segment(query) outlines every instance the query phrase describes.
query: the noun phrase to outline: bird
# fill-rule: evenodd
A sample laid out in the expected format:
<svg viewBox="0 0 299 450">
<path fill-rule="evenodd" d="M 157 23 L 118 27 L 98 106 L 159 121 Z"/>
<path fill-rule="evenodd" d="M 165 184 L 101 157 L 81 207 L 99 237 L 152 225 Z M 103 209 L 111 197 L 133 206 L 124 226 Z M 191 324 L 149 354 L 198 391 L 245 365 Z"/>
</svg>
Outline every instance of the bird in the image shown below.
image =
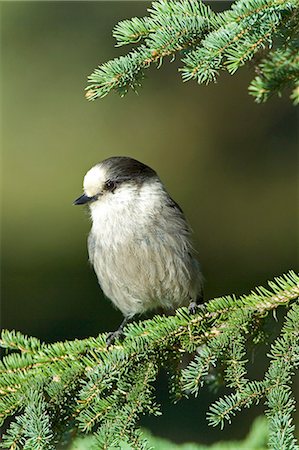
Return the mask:
<svg viewBox="0 0 299 450">
<path fill-rule="evenodd" d="M 156 172 L 147 165 L 130 157 L 122 156 L 112 156 L 95 165 L 86 173 L 83 183 L 83 194 L 74 201 L 74 205 L 89 205 L 92 226 L 88 238 L 88 250 L 89 260 L 93 267 L 103 292 L 122 313 L 124 318 L 118 329 L 108 335 L 107 344 L 109 346 L 122 336 L 125 325 L 136 317 L 152 310 L 160 309 L 172 312 L 182 306 L 188 306 L 190 313 L 195 313 L 198 307 L 203 304 L 203 276 L 191 239 L 191 229 L 180 206 L 172 199 Z"/>
</svg>

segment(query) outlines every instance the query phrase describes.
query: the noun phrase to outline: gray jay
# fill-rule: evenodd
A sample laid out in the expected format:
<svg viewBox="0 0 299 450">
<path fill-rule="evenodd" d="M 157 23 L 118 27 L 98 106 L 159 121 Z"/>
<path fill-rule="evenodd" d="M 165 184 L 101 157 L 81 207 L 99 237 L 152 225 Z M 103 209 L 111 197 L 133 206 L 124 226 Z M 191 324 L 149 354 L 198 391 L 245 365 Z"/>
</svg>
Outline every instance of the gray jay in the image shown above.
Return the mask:
<svg viewBox="0 0 299 450">
<path fill-rule="evenodd" d="M 180 207 L 169 195 L 155 171 L 143 163 L 128 157 L 110 157 L 91 168 L 84 177 L 84 194 L 74 201 L 75 205 L 89 204 L 92 226 L 88 239 L 89 260 L 93 266 L 100 285 L 104 293 L 124 315 L 124 319 L 118 330 L 110 334 L 107 341 L 109 346 L 121 334 L 125 324 L 135 316 L 156 308 L 161 307 L 165 310 L 174 310 L 180 306 L 189 305 L 190 312 L 195 312 L 197 305 L 203 302 L 203 278 L 190 241 L 190 228 Z"/>
</svg>

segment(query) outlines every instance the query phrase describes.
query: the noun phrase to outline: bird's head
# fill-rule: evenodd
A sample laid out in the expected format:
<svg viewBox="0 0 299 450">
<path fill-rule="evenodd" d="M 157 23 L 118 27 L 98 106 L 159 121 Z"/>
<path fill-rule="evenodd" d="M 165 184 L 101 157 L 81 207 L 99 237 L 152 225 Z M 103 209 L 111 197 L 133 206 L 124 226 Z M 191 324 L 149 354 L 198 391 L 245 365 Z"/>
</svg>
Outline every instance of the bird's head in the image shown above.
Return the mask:
<svg viewBox="0 0 299 450">
<path fill-rule="evenodd" d="M 90 169 L 85 175 L 83 184 L 84 194 L 77 198 L 74 202 L 75 205 L 89 204 L 100 200 L 102 196 L 117 192 L 117 190 L 124 186 L 131 187 L 142 186 L 145 182 L 158 179 L 156 172 L 146 165 L 130 157 L 110 157 Z"/>
</svg>

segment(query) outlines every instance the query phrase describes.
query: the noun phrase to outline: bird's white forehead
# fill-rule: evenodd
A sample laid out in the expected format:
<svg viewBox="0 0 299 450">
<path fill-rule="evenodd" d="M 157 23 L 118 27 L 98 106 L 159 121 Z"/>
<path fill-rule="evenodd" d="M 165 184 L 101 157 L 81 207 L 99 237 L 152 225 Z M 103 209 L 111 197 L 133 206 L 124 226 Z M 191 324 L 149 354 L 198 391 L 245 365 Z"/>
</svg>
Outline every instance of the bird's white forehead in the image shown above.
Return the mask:
<svg viewBox="0 0 299 450">
<path fill-rule="evenodd" d="M 99 193 L 107 179 L 107 174 L 105 169 L 99 165 L 92 167 L 86 174 L 84 178 L 83 185 L 84 190 L 87 195 L 91 197 Z"/>
</svg>

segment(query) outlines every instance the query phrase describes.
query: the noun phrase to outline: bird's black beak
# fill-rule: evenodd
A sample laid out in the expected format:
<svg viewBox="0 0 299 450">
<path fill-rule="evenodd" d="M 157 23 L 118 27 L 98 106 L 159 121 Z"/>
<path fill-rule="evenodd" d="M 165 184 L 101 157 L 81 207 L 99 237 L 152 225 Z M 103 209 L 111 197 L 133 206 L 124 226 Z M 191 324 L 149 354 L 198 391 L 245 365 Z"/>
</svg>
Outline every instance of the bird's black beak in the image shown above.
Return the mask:
<svg viewBox="0 0 299 450">
<path fill-rule="evenodd" d="M 73 205 L 82 205 L 87 203 L 93 200 L 94 198 L 95 197 L 90 197 L 85 194 L 82 195 L 73 202 Z"/>
</svg>

